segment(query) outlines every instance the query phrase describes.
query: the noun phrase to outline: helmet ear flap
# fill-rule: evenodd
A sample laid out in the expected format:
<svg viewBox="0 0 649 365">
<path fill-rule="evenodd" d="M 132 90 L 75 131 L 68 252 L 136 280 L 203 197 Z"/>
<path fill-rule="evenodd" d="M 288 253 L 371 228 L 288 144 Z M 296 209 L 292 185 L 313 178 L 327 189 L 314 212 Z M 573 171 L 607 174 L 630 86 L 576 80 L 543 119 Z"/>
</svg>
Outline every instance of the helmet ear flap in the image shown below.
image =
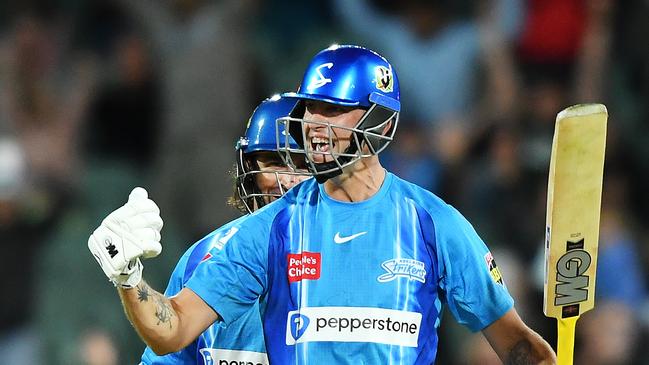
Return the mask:
<svg viewBox="0 0 649 365">
<path fill-rule="evenodd" d="M 398 114 L 392 110 L 386 108 L 376 104 L 368 110 L 367 114 L 359 124 L 357 128 L 363 131 L 363 139 L 370 149 L 372 154 L 376 154 L 383 150 L 392 139 L 398 120 Z M 385 130 L 390 122 L 389 128 Z"/>
<path fill-rule="evenodd" d="M 304 144 L 302 127 L 302 123 L 288 123 L 288 131 L 290 135 L 295 141 L 300 148 L 304 148 Z M 306 109 L 305 103 L 303 100 L 299 100 L 289 115 L 292 118 L 299 119 L 303 119 Z"/>
</svg>

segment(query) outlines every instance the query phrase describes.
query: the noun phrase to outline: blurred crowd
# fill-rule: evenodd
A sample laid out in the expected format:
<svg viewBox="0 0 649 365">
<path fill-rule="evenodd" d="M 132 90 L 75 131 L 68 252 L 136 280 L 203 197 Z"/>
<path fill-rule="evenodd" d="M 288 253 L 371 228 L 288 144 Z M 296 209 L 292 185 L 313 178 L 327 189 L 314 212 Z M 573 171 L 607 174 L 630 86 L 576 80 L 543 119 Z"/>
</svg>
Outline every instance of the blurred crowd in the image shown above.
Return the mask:
<svg viewBox="0 0 649 365">
<path fill-rule="evenodd" d="M 235 138 L 244 131 L 248 115 L 260 101 L 274 93 L 295 90 L 310 57 L 332 43 L 361 44 L 379 52 L 392 62 L 401 83 L 403 113 L 395 141 L 380 157 L 386 167 L 398 175 L 431 190 L 465 214 L 491 248 L 524 320 L 552 344 L 556 343 L 556 322 L 542 316 L 543 251 L 547 174 L 556 113 L 570 104 L 604 102 L 610 110 L 595 309 L 582 317 L 577 326 L 575 364 L 649 364 L 649 297 L 646 284 L 649 277 L 649 195 L 644 190 L 649 184 L 649 51 L 644 40 L 649 32 L 649 2 L 642 0 L 331 0 L 316 1 L 256 0 L 28 0 L 0 2 L 0 239 L 3 253 L 0 274 L 0 364 L 108 365 L 137 363 L 144 346 L 122 312 L 114 288 L 105 279 L 86 248 L 87 237 L 105 215 L 123 203 L 133 185 L 145 185 L 163 210 L 163 255 L 146 263 L 145 275 L 155 288 L 163 288 L 176 260 L 191 243 L 238 214 L 224 203 L 231 193 Z M 441 327 L 439 364 L 498 364 L 498 360 L 480 334 L 471 334 L 446 315 Z"/>
</svg>

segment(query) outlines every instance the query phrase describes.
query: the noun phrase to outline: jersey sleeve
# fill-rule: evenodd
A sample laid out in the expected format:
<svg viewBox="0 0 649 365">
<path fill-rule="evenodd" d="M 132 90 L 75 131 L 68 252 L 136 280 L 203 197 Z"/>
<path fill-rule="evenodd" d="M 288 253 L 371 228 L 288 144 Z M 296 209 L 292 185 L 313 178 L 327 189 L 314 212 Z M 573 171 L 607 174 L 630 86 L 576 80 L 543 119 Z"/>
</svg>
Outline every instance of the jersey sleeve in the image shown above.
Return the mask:
<svg viewBox="0 0 649 365">
<path fill-rule="evenodd" d="M 204 300 L 221 318 L 225 325 L 232 323 L 253 306 L 258 298 L 265 292 L 267 285 L 268 223 L 256 222 L 246 225 L 234 226 L 219 239 L 223 247 L 220 251 L 214 251 L 213 255 L 199 264 L 185 285 Z"/>
<path fill-rule="evenodd" d="M 466 326 L 474 332 L 481 330 L 499 318 L 513 307 L 513 300 L 506 288 L 499 269 L 487 247 L 471 225 L 458 211 L 449 206 L 449 213 L 436 223 L 436 233 L 439 265 L 440 271 L 440 286 L 444 293 L 449 309 L 458 322 Z"/>
</svg>

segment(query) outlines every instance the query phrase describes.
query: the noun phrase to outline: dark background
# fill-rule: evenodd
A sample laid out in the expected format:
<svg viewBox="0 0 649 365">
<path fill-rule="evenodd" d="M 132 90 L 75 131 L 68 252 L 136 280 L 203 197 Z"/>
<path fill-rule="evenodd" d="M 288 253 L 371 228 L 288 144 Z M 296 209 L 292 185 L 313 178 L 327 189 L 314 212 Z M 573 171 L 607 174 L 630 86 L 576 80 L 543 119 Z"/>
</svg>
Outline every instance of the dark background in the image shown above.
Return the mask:
<svg viewBox="0 0 649 365">
<path fill-rule="evenodd" d="M 569 105 L 586 102 L 605 102 L 610 113 L 600 238 L 596 309 L 579 319 L 575 364 L 649 364 L 646 353 L 649 311 L 646 287 L 648 255 L 649 115 L 649 2 L 638 0 L 479 0 L 334 0 L 313 2 L 280 0 L 94 0 L 26 1 L 0 1 L 0 240 L 3 255 L 0 270 L 0 364 L 136 364 L 143 346 L 123 314 L 117 296 L 86 249 L 87 237 L 105 215 L 123 203 L 133 185 L 145 186 L 160 205 L 165 222 L 162 256 L 146 262 L 145 277 L 162 290 L 177 258 L 191 243 L 238 214 L 224 204 L 232 189 L 233 146 L 255 105 L 272 94 L 296 89 L 309 58 L 332 43 L 357 43 L 376 50 L 391 61 L 401 81 L 403 111 L 395 142 L 380 157 L 389 170 L 440 195 L 466 215 L 492 250 L 523 319 L 554 345 L 556 325 L 542 315 L 543 251 L 547 175 L 555 114 Z M 446 314 L 440 330 L 439 364 L 498 364 L 482 336 L 469 333 Z"/>
</svg>

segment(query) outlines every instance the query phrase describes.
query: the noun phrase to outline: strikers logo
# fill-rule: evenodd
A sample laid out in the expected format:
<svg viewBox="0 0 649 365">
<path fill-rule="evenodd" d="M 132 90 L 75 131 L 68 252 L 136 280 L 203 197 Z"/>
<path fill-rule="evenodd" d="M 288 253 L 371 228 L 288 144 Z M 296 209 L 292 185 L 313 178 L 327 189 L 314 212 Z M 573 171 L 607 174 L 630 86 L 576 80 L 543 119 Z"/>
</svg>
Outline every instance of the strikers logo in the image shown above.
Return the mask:
<svg viewBox="0 0 649 365">
<path fill-rule="evenodd" d="M 302 280 L 317 280 L 320 278 L 321 266 L 321 253 L 305 252 L 307 251 L 297 254 L 288 254 L 287 258 L 288 264 L 288 268 L 287 273 L 289 282 L 298 282 Z"/>
<path fill-rule="evenodd" d="M 327 77 L 322 73 L 324 69 L 330 69 L 335 65 L 332 63 L 325 63 L 320 65 L 315 68 L 316 76 L 311 78 L 309 85 L 306 87 L 308 91 L 312 91 L 325 85 L 332 82 L 332 79 Z"/>
<path fill-rule="evenodd" d="M 382 283 L 388 282 L 400 277 L 408 278 L 410 280 L 415 280 L 425 284 L 426 273 L 425 264 L 422 262 L 417 260 L 401 258 L 397 258 L 385 261 L 380 265 L 386 272 L 378 277 L 377 280 Z"/>
<path fill-rule="evenodd" d="M 504 285 L 503 278 L 501 273 L 495 261 L 491 252 L 488 252 L 484 257 L 490 274 L 495 282 L 499 284 Z"/>
<path fill-rule="evenodd" d="M 383 66 L 377 66 L 375 69 L 375 82 L 377 89 L 378 89 L 384 92 L 393 92 L 393 77 L 391 69 Z"/>
</svg>

